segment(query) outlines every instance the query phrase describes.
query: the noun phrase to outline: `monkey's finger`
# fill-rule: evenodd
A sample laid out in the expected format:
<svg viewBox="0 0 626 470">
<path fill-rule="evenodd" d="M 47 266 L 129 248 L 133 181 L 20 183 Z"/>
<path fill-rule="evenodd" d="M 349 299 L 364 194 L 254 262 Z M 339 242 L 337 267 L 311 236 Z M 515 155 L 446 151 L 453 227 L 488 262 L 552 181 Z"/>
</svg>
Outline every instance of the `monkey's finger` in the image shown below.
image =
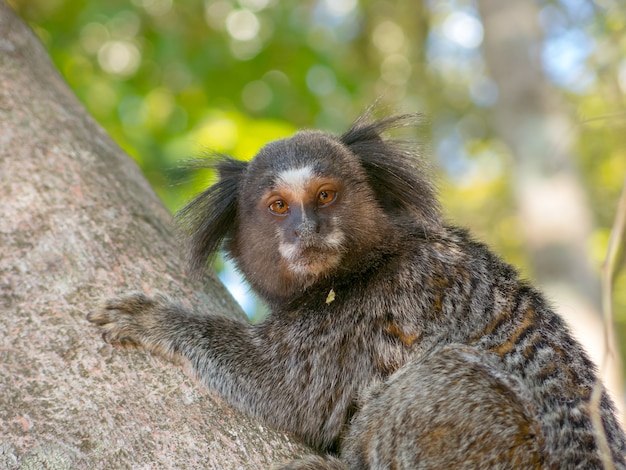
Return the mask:
<svg viewBox="0 0 626 470">
<path fill-rule="evenodd" d="M 128 313 L 135 313 L 147 310 L 155 306 L 155 301 L 151 298 L 140 292 L 134 292 L 123 296 L 109 299 L 105 303 L 103 309 L 106 310 L 116 310 Z"/>
<path fill-rule="evenodd" d="M 86 316 L 87 321 L 100 326 L 104 325 L 113 321 L 114 317 L 109 311 L 103 310 L 99 310 L 97 311 L 89 312 Z"/>
<path fill-rule="evenodd" d="M 129 347 L 136 348 L 140 347 L 141 344 L 135 339 L 131 337 L 127 336 L 120 336 L 120 332 L 112 330 L 110 331 L 106 331 L 102 333 L 102 337 L 103 341 L 116 347 L 129 348 Z"/>
</svg>

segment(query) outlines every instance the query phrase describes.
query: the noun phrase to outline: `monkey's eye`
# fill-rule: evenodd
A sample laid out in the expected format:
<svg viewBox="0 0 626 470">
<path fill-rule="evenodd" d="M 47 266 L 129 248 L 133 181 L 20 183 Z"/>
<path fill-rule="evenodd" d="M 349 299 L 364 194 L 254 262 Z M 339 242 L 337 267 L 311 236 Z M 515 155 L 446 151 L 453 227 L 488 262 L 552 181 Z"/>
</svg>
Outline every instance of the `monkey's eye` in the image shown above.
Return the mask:
<svg viewBox="0 0 626 470">
<path fill-rule="evenodd" d="M 276 200 L 269 205 L 269 211 L 275 214 L 282 215 L 286 214 L 289 210 L 289 206 L 285 201 L 281 200 Z"/>
<path fill-rule="evenodd" d="M 330 204 L 335 200 L 337 193 L 335 190 L 328 189 L 324 189 L 319 192 L 317 197 L 318 207 L 322 207 L 326 206 Z"/>
</svg>

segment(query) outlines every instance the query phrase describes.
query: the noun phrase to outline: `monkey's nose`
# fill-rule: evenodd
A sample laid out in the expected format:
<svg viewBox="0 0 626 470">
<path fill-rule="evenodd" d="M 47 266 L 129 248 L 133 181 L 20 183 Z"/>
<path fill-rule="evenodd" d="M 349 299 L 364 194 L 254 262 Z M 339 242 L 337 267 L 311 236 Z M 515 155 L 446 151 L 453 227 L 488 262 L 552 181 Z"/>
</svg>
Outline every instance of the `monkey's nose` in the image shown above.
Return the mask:
<svg viewBox="0 0 626 470">
<path fill-rule="evenodd" d="M 295 227 L 293 232 L 294 236 L 299 237 L 305 237 L 310 236 L 314 234 L 319 234 L 321 228 L 319 223 L 309 220 L 302 223 Z"/>
</svg>

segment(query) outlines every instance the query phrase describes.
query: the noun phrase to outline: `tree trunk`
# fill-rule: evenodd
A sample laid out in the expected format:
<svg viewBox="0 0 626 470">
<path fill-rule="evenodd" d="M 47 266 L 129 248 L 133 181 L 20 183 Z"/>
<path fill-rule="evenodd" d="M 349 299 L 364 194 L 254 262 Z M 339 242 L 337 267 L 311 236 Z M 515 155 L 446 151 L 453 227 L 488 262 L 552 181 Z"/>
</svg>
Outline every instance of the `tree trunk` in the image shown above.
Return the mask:
<svg viewBox="0 0 626 470">
<path fill-rule="evenodd" d="M 520 213 L 521 228 L 531 257 L 533 275 L 573 328 L 575 334 L 588 350 L 597 364 L 603 364 L 605 351 L 601 311 L 599 278 L 590 263 L 587 254 L 587 244 L 592 231 L 592 216 L 588 200 L 580 182 L 573 156 L 576 128 L 557 92 L 548 84 L 541 66 L 542 37 L 538 20 L 538 7 L 534 1 L 503 2 L 498 0 L 479 0 L 478 4 L 485 31 L 484 52 L 489 71 L 499 90 L 498 102 L 494 111 L 494 123 L 501 138 L 509 147 L 515 159 L 514 193 Z M 623 398 L 620 364 L 616 353 L 609 358 L 602 377 L 623 413 Z"/>
<path fill-rule="evenodd" d="M 239 309 L 213 274 L 196 283 L 185 276 L 168 213 L 133 162 L 90 117 L 55 70 L 39 41 L 4 2 L 0 4 L 0 468 L 262 468 L 306 453 L 305 447 L 237 412 L 182 373 L 179 367 L 161 363 L 136 351 L 117 350 L 103 343 L 95 329 L 85 319 L 85 314 L 105 298 L 124 291 L 141 290 L 150 293 L 158 289 L 185 301 L 189 307 L 242 316 Z"/>
</svg>

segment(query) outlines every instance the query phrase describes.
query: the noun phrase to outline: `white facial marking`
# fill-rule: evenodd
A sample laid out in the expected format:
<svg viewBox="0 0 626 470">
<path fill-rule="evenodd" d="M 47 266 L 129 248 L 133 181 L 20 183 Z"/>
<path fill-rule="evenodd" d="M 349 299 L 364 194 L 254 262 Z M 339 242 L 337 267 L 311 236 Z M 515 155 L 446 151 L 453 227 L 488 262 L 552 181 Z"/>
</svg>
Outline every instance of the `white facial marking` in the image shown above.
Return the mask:
<svg viewBox="0 0 626 470">
<path fill-rule="evenodd" d="M 322 272 L 335 267 L 339 264 L 342 258 L 341 251 L 342 244 L 345 238 L 344 234 L 339 230 L 334 230 L 319 244 L 319 254 L 315 254 L 309 253 L 305 255 L 302 248 L 298 242 L 287 242 L 283 240 L 282 233 L 278 230 L 279 242 L 278 251 L 287 264 L 289 270 L 297 275 L 306 276 L 316 276 Z"/>
<path fill-rule="evenodd" d="M 345 238 L 343 232 L 339 230 L 334 230 L 325 238 L 324 242 L 327 246 L 335 248 L 340 248 Z"/>
<path fill-rule="evenodd" d="M 313 169 L 309 166 L 300 168 L 290 169 L 279 173 L 278 177 L 279 185 L 287 186 L 293 193 L 300 194 L 304 193 L 308 184 L 315 176 Z"/>
<path fill-rule="evenodd" d="M 288 262 L 293 262 L 297 260 L 300 250 L 296 244 L 291 243 L 279 242 L 279 251 L 282 257 Z"/>
</svg>

